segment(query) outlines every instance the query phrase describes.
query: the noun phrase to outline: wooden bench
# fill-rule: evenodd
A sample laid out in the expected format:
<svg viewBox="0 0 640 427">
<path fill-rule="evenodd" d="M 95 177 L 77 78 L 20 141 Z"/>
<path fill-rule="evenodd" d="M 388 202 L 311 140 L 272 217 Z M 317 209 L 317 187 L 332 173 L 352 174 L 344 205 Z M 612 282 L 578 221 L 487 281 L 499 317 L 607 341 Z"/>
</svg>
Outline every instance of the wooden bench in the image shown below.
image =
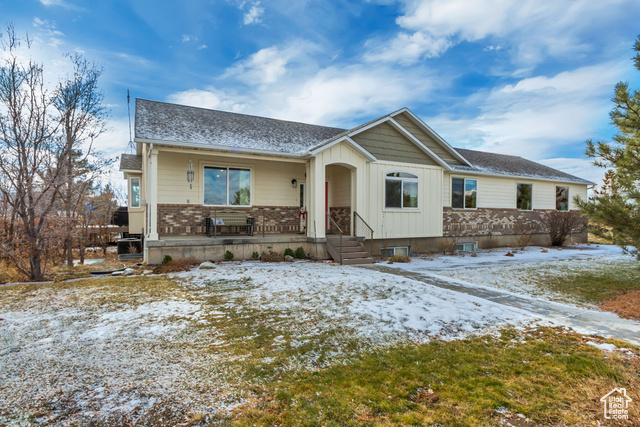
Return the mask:
<svg viewBox="0 0 640 427">
<path fill-rule="evenodd" d="M 216 237 L 223 230 L 227 231 L 227 234 L 232 234 L 233 230 L 236 229 L 245 230 L 248 235 L 253 235 L 254 222 L 254 218 L 248 217 L 247 213 L 243 211 L 225 210 L 215 210 L 210 213 L 210 217 L 206 217 L 206 230 L 208 238 L 212 236 Z"/>
</svg>

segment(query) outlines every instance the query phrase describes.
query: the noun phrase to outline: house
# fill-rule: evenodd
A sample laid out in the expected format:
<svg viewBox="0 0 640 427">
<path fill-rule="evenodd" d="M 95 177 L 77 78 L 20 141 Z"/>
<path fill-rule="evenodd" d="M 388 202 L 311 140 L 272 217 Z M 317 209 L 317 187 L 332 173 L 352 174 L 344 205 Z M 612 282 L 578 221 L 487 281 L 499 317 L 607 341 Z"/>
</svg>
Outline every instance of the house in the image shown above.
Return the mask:
<svg viewBox="0 0 640 427">
<path fill-rule="evenodd" d="M 254 252 L 302 247 L 309 253 L 320 258 L 331 256 L 347 263 L 365 262 L 370 254 L 437 251 L 453 239 L 470 247 L 486 248 L 513 244 L 519 233 L 534 233 L 532 243 L 546 243 L 541 212 L 576 209 L 573 197 L 587 198 L 588 181 L 519 157 L 453 148 L 406 107 L 349 130 L 138 99 L 135 106 L 135 154 L 122 154 L 120 167 L 129 185 L 129 233 L 145 235 L 145 259 L 150 263 L 160 263 L 165 255 L 219 260 L 228 249 L 238 258 L 250 258 Z M 251 219 L 251 231 L 230 227 L 214 237 L 207 237 L 206 219 L 232 211 Z M 574 241 L 586 242 L 586 228 L 572 237 Z"/>
<path fill-rule="evenodd" d="M 629 408 L 628 410 L 629 403 L 633 401 L 627 394 L 626 388 L 614 388 L 600 399 L 604 407 L 604 418 L 608 419 L 629 420 Z"/>
</svg>

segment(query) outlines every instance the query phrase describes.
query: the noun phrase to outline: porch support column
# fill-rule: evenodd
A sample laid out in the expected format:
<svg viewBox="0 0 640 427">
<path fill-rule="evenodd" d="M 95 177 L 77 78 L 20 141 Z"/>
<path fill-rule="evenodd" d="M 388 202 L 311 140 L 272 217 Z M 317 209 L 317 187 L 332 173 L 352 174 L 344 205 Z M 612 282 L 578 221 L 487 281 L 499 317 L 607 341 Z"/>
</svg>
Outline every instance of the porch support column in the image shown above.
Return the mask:
<svg viewBox="0 0 640 427">
<path fill-rule="evenodd" d="M 311 158 L 310 161 L 308 187 L 310 191 L 309 197 L 310 205 L 308 211 L 308 236 L 314 238 L 320 239 L 325 238 L 325 167 L 322 161 L 323 153 L 319 153 L 318 157 Z"/>
<path fill-rule="evenodd" d="M 158 166 L 158 151 L 154 149 L 150 154 L 150 169 L 148 172 L 149 198 L 148 204 L 150 213 L 149 218 L 149 223 L 150 225 L 148 239 L 151 240 L 159 240 L 157 224 L 157 204 L 158 196 L 157 198 Z"/>
</svg>

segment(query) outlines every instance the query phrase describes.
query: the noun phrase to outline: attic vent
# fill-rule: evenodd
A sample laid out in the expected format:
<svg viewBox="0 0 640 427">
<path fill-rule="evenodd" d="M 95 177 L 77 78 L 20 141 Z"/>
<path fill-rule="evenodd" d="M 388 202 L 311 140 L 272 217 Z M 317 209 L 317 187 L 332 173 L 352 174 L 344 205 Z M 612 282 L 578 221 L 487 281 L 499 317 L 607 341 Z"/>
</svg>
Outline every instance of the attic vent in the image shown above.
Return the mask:
<svg viewBox="0 0 640 427">
<path fill-rule="evenodd" d="M 467 242 L 465 243 L 460 243 L 456 244 L 456 249 L 457 251 L 466 252 L 476 252 L 477 250 L 477 242 Z"/>
</svg>

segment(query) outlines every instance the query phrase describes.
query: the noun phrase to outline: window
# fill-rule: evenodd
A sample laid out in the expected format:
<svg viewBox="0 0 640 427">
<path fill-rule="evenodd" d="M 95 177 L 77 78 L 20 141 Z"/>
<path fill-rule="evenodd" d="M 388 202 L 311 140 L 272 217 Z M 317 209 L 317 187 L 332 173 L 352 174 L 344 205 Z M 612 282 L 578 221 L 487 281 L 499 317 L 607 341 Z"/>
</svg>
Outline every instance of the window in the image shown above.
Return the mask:
<svg viewBox="0 0 640 427">
<path fill-rule="evenodd" d="M 556 189 L 556 209 L 560 211 L 569 211 L 569 187 L 565 187 L 557 186 Z"/>
<path fill-rule="evenodd" d="M 522 210 L 532 210 L 532 184 L 525 184 L 517 183 L 517 209 Z"/>
<path fill-rule="evenodd" d="M 386 175 L 385 182 L 385 208 L 418 208 L 418 180 L 417 176 L 408 173 L 400 172 L 391 172 Z"/>
<path fill-rule="evenodd" d="M 204 205 L 248 206 L 251 204 L 251 171 L 247 169 L 243 169 L 224 167 L 204 167 Z"/>
<path fill-rule="evenodd" d="M 410 256 L 410 248 L 407 246 L 404 246 L 400 247 L 396 247 L 382 248 L 381 251 L 381 256 L 388 257 L 390 257 L 394 255 L 405 256 Z"/>
<path fill-rule="evenodd" d="M 473 179 L 452 178 L 452 198 L 451 200 L 453 208 L 462 209 L 477 209 L 477 180 Z"/>
<path fill-rule="evenodd" d="M 140 177 L 135 177 L 130 179 L 129 200 L 129 207 L 134 208 L 140 208 Z"/>
</svg>

